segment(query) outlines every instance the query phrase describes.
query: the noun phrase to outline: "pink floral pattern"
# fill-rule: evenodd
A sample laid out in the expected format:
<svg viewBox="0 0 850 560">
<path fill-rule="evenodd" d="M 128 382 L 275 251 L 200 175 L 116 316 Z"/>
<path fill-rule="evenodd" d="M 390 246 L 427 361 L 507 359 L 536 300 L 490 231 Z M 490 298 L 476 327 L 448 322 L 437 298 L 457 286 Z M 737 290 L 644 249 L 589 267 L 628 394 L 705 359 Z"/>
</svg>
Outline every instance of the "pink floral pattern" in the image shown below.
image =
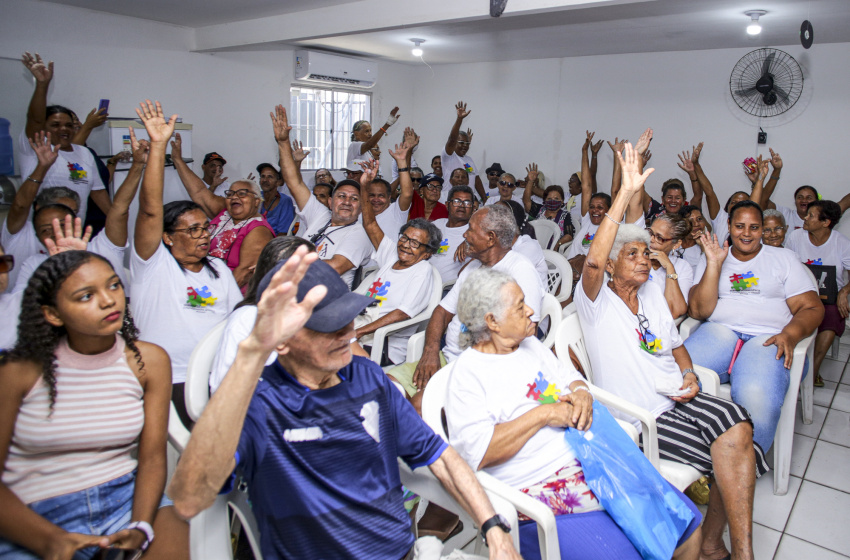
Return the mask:
<svg viewBox="0 0 850 560">
<path fill-rule="evenodd" d="M 547 505 L 555 515 L 560 515 L 604 510 L 592 490 L 587 486 L 581 464 L 575 459 L 567 465 L 546 479 L 526 488 L 521 489 L 522 492 Z M 527 516 L 519 514 L 519 521 L 530 520 Z"/>
</svg>

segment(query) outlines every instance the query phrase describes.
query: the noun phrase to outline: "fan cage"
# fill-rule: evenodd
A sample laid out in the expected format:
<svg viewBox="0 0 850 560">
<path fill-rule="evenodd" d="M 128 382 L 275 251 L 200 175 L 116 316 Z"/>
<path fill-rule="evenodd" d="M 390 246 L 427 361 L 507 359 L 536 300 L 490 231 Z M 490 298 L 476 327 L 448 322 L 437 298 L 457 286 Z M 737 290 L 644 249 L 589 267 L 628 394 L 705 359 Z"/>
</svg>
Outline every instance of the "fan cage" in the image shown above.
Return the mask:
<svg viewBox="0 0 850 560">
<path fill-rule="evenodd" d="M 802 93 L 804 80 L 802 71 L 796 60 L 786 52 L 777 49 L 763 48 L 752 51 L 741 58 L 736 64 L 730 77 L 730 92 L 737 105 L 743 110 L 752 115 L 763 117 L 770 117 L 779 115 L 789 110 L 798 100 Z M 775 104 L 771 105 L 764 103 L 762 94 L 755 90 L 756 82 L 761 78 L 764 63 L 771 54 L 775 55 L 768 70 L 774 77 L 774 85 L 787 93 L 787 97 L 779 95 Z"/>
</svg>

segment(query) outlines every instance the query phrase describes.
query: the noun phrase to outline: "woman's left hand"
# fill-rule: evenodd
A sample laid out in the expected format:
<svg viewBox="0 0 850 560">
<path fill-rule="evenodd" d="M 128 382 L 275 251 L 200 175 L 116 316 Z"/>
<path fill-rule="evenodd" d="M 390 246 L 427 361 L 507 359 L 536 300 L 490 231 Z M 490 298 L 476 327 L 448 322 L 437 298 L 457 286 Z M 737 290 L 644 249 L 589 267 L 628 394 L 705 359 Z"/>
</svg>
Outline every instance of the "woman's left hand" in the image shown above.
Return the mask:
<svg viewBox="0 0 850 560">
<path fill-rule="evenodd" d="M 592 410 L 593 398 L 590 392 L 585 390 L 578 390 L 559 397 L 560 401 L 572 404 L 573 410 L 572 422 L 574 427 L 579 430 L 586 430 L 590 428 L 592 422 L 593 408 Z"/>
<path fill-rule="evenodd" d="M 670 397 L 673 401 L 681 403 L 686 403 L 690 401 L 695 397 L 696 397 L 700 390 L 697 378 L 695 374 L 689 372 L 684 377 L 683 384 L 679 390 L 688 390 L 688 393 L 678 397 Z"/>
<path fill-rule="evenodd" d="M 794 349 L 798 341 L 793 339 L 791 336 L 783 332 L 781 332 L 765 341 L 763 346 L 769 346 L 773 344 L 777 346 L 777 351 L 776 358 L 777 360 L 784 356 L 784 366 L 786 369 L 790 369 L 792 362 Z"/>
<path fill-rule="evenodd" d="M 842 319 L 846 319 L 850 313 L 850 304 L 848 301 L 848 291 L 843 288 L 839 290 L 837 300 L 837 306 Z"/>
</svg>

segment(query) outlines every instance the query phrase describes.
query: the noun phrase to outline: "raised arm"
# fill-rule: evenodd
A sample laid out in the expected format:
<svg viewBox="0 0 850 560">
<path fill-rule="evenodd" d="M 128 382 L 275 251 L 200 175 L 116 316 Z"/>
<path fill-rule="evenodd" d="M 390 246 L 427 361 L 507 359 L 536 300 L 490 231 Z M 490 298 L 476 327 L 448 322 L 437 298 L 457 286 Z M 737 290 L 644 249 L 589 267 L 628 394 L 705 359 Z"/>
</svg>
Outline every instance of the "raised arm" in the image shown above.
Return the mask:
<svg viewBox="0 0 850 560">
<path fill-rule="evenodd" d="M 324 286 L 313 287 L 299 304 L 296 300 L 298 284 L 318 254 L 308 253 L 305 247 L 300 247 L 276 274 L 257 305 L 257 318 L 251 334 L 238 345 L 237 356 L 218 390 L 213 395 L 193 429 L 192 434 L 175 472 L 168 494 L 174 501 L 176 511 L 183 519 L 190 519 L 211 505 L 235 467 L 235 454 L 250 401 L 269 354 L 276 351 L 281 354 L 287 353 L 286 343 L 308 320 L 314 307 L 327 294 Z"/>
<path fill-rule="evenodd" d="M 706 259 L 706 269 L 700 281 L 691 288 L 688 300 L 689 306 L 688 314 L 692 317 L 699 320 L 706 320 L 711 316 L 718 302 L 718 287 L 722 266 L 729 251 L 728 241 L 724 241 L 723 245 L 718 244 L 717 235 L 702 233 L 699 242 L 703 249 Z"/>
<path fill-rule="evenodd" d="M 447 155 L 452 155 L 455 151 L 460 132 L 460 129 L 463 121 L 471 112 L 471 110 L 467 110 L 467 104 L 460 100 L 456 105 L 456 119 L 450 131 L 450 133 L 445 146 L 445 151 Z M 444 174 L 447 171 L 451 174 L 451 170 L 444 170 Z"/>
<path fill-rule="evenodd" d="M 132 163 L 125 179 L 115 194 L 111 207 L 106 216 L 105 227 L 106 235 L 113 244 L 119 247 L 123 247 L 127 244 L 128 232 L 129 209 L 138 189 L 147 160 L 150 144 L 147 140 L 137 141 L 133 128 L 129 127 L 132 153 Z"/>
<path fill-rule="evenodd" d="M 750 200 L 760 205 L 764 199 L 763 194 L 763 189 L 764 181 L 767 176 L 769 169 L 768 161 L 764 161 L 760 154 L 757 159 L 757 178 L 750 195 Z"/>
<path fill-rule="evenodd" d="M 361 207 L 362 225 L 376 251 L 384 237 L 384 233 L 375 218 L 374 210 L 368 200 L 368 188 L 377 175 L 379 168 L 379 164 L 374 159 L 360 164 L 363 169 L 363 173 L 360 180 L 361 188 L 361 200 L 363 200 Z"/>
<path fill-rule="evenodd" d="M 148 260 L 156 251 L 162 241 L 163 227 L 163 194 L 165 154 L 167 144 L 173 132 L 177 117 L 174 113 L 166 123 L 159 101 L 154 104 L 147 100 L 140 104 L 141 109 L 136 109 L 137 114 L 144 124 L 150 140 L 150 146 L 147 164 L 139 197 L 139 213 L 135 224 L 134 243 L 136 254 L 144 260 Z"/>
<path fill-rule="evenodd" d="M 590 171 L 592 183 L 592 190 L 594 194 L 598 192 L 597 177 L 598 153 L 603 143 L 602 138 L 595 143 L 591 143 L 589 147 L 591 152 L 590 167 Z M 594 133 L 591 133 L 591 140 Z"/>
<path fill-rule="evenodd" d="M 289 142 L 289 137 L 291 126 L 289 126 L 285 108 L 281 105 L 277 105 L 274 112 L 270 114 L 273 127 L 274 136 L 279 148 L 279 160 L 284 181 L 290 190 L 295 200 L 298 210 L 303 210 L 312 195 L 309 189 L 304 182 L 300 172 L 294 160 Z"/>
<path fill-rule="evenodd" d="M 639 170 L 640 166 L 640 154 L 634 149 L 630 143 L 626 143 L 624 150 L 626 155 L 617 154 L 622 171 L 622 186 L 608 213 L 602 221 L 596 233 L 586 258 L 581 279 L 583 290 L 589 299 L 596 300 L 604 280 L 604 275 L 610 252 L 614 242 L 619 225 L 618 221 L 610 216 L 622 216 L 633 196 L 639 193 L 646 180 L 655 170 L 650 168 L 641 174 Z"/>
<path fill-rule="evenodd" d="M 629 141 L 625 139 L 619 140 L 616 136 L 613 144 L 609 141 L 607 142 L 613 153 L 613 166 L 611 186 L 611 193 L 612 200 L 616 197 L 619 191 L 621 182 L 621 172 L 619 160 L 616 154 L 618 153 L 622 153 L 625 143 Z"/>
<path fill-rule="evenodd" d="M 171 143 L 172 151 L 172 160 L 183 185 L 192 201 L 201 206 L 208 218 L 212 219 L 224 210 L 226 206 L 224 197 L 216 195 L 205 184 L 201 178 L 197 176 L 184 160 L 182 156 L 182 138 L 178 132 Z"/>
<path fill-rule="evenodd" d="M 53 76 L 53 61 L 46 64 L 38 53 L 32 54 L 26 51 L 22 57 L 22 62 L 35 78 L 36 84 L 28 108 L 25 129 L 27 138 L 33 137 L 36 132 L 44 129 L 46 122 L 47 95 L 49 86 Z"/>
<path fill-rule="evenodd" d="M 538 167 L 536 163 L 533 162 L 526 167 L 527 175 L 526 188 L 524 189 L 523 196 L 523 203 L 526 213 L 530 212 L 532 207 L 531 200 L 532 191 L 533 191 L 532 185 L 538 181 L 539 175 Z"/>
<path fill-rule="evenodd" d="M 647 128 L 641 135 L 634 147 L 636 152 L 640 157 L 637 162 L 639 172 L 643 172 L 644 162 L 644 156 L 646 156 L 647 163 L 649 159 L 649 147 L 653 137 L 653 132 L 651 128 Z M 642 204 L 644 212 L 645 213 L 649 212 L 652 202 L 651 196 L 647 193 L 644 187 L 642 197 Z"/>
<path fill-rule="evenodd" d="M 761 205 L 763 209 L 775 208 L 775 204 L 771 200 L 780 176 L 783 166 L 783 162 L 779 154 L 769 148 L 771 156 L 771 163 L 773 170 L 767 183 L 764 188 L 761 198 L 761 201 L 752 199 Z M 754 178 L 751 173 L 748 176 L 753 184 L 755 182 Z"/>
<path fill-rule="evenodd" d="M 643 216 L 645 211 L 643 202 L 646 193 L 644 184 L 639 191 L 634 194 L 629 201 L 626 208 L 625 219 L 625 223 L 632 224 L 636 222 Z M 643 172 L 644 165 L 651 156 L 648 149 L 649 142 L 651 141 L 653 132 L 651 128 L 647 128 L 642 134 L 639 139 L 638 146 L 644 145 L 647 147 L 642 152 L 635 148 L 637 156 L 637 171 L 639 174 Z M 617 220 L 621 219 L 619 214 L 613 214 Z M 620 163 L 618 157 L 617 162 Z"/>
<path fill-rule="evenodd" d="M 106 122 L 108 117 L 108 114 L 105 108 L 100 110 L 96 109 L 92 109 L 87 116 L 85 121 L 82 125 L 80 129 L 75 135 L 72 141 L 73 144 L 81 145 L 85 145 L 88 138 L 93 130 Z"/>
<path fill-rule="evenodd" d="M 14 198 L 6 220 L 6 226 L 10 234 L 16 234 L 24 227 L 39 189 L 46 174 L 58 157 L 58 146 L 52 145 L 48 134 L 43 131 L 37 131 L 28 141 L 35 152 L 38 160 L 36 168 L 22 183 Z"/>
<path fill-rule="evenodd" d="M 692 156 L 692 162 L 694 166 L 694 170 L 701 190 L 704 194 L 707 206 L 709 212 L 709 216 L 712 220 L 716 218 L 721 208 L 712 184 L 707 177 L 699 160 L 703 144 L 702 141 L 696 148 Z"/>
<path fill-rule="evenodd" d="M 413 149 L 419 142 L 419 138 L 411 128 L 407 128 L 405 132 L 402 145 L 396 145 L 394 150 L 390 148 L 389 153 L 396 162 L 399 170 L 398 176 L 401 186 L 401 190 L 397 200 L 398 207 L 404 212 L 408 211 L 412 204 L 414 188 L 410 175 L 410 169 Z M 400 171 L 406 167 L 407 171 Z"/>
<path fill-rule="evenodd" d="M 691 151 L 684 151 L 677 156 L 679 160 L 678 167 L 686 172 L 690 180 L 693 191 L 693 195 L 691 200 L 688 204 L 701 208 L 703 193 L 698 179 L 693 161 L 693 157 Z"/>
<path fill-rule="evenodd" d="M 361 145 L 360 150 L 361 155 L 375 147 L 376 147 L 379 141 L 388 131 L 391 126 L 396 123 L 400 116 L 398 113 L 399 109 L 396 105 L 391 111 L 384 125 L 378 129 L 378 131 L 374 132 L 370 138 Z"/>
<path fill-rule="evenodd" d="M 586 216 L 589 210 L 590 199 L 593 194 L 593 188 L 592 181 L 590 177 L 589 162 L 588 160 L 587 147 L 592 134 L 588 132 L 588 139 L 583 143 L 581 151 L 581 187 L 582 191 L 581 206 L 581 215 L 582 217 Z"/>
</svg>

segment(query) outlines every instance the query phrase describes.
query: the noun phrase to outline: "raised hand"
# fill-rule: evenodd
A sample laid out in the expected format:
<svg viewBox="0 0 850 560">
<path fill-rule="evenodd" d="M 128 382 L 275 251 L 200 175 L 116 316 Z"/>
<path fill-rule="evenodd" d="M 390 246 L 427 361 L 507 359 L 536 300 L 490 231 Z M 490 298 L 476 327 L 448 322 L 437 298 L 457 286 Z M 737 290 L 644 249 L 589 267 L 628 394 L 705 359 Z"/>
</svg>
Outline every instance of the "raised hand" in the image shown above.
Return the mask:
<svg viewBox="0 0 850 560">
<path fill-rule="evenodd" d="M 41 57 L 38 53 L 32 54 L 26 51 L 22 56 L 22 62 L 32 74 L 38 83 L 48 83 L 52 80 L 53 74 L 53 67 L 54 63 L 51 61 L 45 65 L 45 64 Z"/>
<path fill-rule="evenodd" d="M 326 295 L 328 289 L 322 285 L 313 287 L 304 297 L 301 302 L 297 302 L 298 283 L 302 280 L 310 265 L 318 259 L 318 253 L 307 253 L 307 248 L 302 246 L 297 250 L 275 274 L 257 305 L 257 317 L 253 328 L 247 340 L 251 346 L 266 354 L 276 350 L 280 355 L 289 352 L 284 343 L 302 328 L 310 317 L 314 308 Z"/>
<path fill-rule="evenodd" d="M 591 144 L 590 148 L 593 155 L 597 155 L 604 141 L 601 138 L 598 142 Z"/>
<path fill-rule="evenodd" d="M 705 231 L 700 236 L 700 244 L 708 262 L 720 266 L 725 260 L 729 251 L 728 241 L 724 241 L 722 246 L 719 244 L 716 235 Z"/>
<path fill-rule="evenodd" d="M 309 150 L 304 151 L 302 142 L 293 139 L 292 144 L 292 152 L 293 160 L 297 163 L 302 161 L 310 154 Z"/>
<path fill-rule="evenodd" d="M 389 149 L 388 151 L 391 156 L 398 163 L 399 167 L 403 167 L 406 163 L 406 159 L 409 152 L 412 148 L 407 141 L 408 136 L 405 136 L 405 141 L 401 144 L 396 144 L 394 149 Z"/>
<path fill-rule="evenodd" d="M 763 181 L 767 176 L 770 170 L 769 165 L 770 160 L 764 160 L 760 154 L 757 159 L 757 164 L 758 180 Z"/>
<path fill-rule="evenodd" d="M 640 154 L 644 153 L 648 149 L 653 137 L 653 131 L 651 128 L 647 128 L 641 135 L 638 140 L 635 146 L 635 150 Z"/>
<path fill-rule="evenodd" d="M 99 109 L 92 109 L 88 114 L 83 125 L 86 128 L 92 130 L 102 125 L 107 121 L 108 115 L 106 108 L 98 110 Z"/>
<path fill-rule="evenodd" d="M 680 163 L 677 164 L 679 167 L 690 175 L 692 175 L 695 173 L 695 169 L 691 154 L 692 153 L 688 151 L 684 151 L 678 156 Z"/>
<path fill-rule="evenodd" d="M 647 149 L 641 156 L 644 168 L 646 165 L 650 160 L 652 156 L 651 150 Z"/>
<path fill-rule="evenodd" d="M 155 104 L 148 100 L 144 102 L 140 103 L 140 107 L 135 110 L 145 127 L 152 144 L 157 143 L 163 144 L 171 138 L 178 115 L 173 114 L 168 121 L 165 120 L 160 102 L 156 100 Z"/>
<path fill-rule="evenodd" d="M 249 174 L 246 179 L 246 180 L 254 182 L 258 179 L 252 174 L 254 173 L 249 173 Z"/>
<path fill-rule="evenodd" d="M 394 124 L 395 124 L 400 116 L 398 113 L 399 108 L 396 105 L 391 111 L 384 126 L 388 129 Z"/>
<path fill-rule="evenodd" d="M 58 147 L 55 147 L 51 144 L 49 134 L 42 131 L 35 133 L 32 139 L 27 138 L 30 145 L 36 154 L 39 164 L 47 168 L 51 167 L 58 157 Z"/>
<path fill-rule="evenodd" d="M 586 130 L 586 138 L 583 144 L 583 150 L 588 150 L 592 144 L 592 140 L 595 134 L 595 132 L 596 131 L 592 132 Z"/>
<path fill-rule="evenodd" d="M 783 167 L 783 162 L 779 154 L 775 152 L 769 148 L 769 153 L 770 151 L 771 157 L 770 162 L 774 169 L 775 170 L 779 170 Z"/>
<path fill-rule="evenodd" d="M 380 165 L 375 159 L 369 159 L 371 160 L 359 162 L 359 164 L 363 170 L 363 174 L 360 180 L 361 188 L 368 184 L 371 184 L 380 172 Z"/>
<path fill-rule="evenodd" d="M 146 163 L 150 147 L 149 141 L 145 140 L 138 141 L 133 128 L 129 126 L 129 132 L 131 147 L 132 159 L 134 163 L 144 164 Z M 179 134 L 176 135 L 179 139 Z M 172 147 L 174 144 L 172 141 Z"/>
<path fill-rule="evenodd" d="M 420 141 L 420 137 L 416 134 L 414 129 L 410 127 L 406 127 L 403 136 L 403 143 L 407 144 L 412 149 L 418 145 Z"/>
<path fill-rule="evenodd" d="M 533 182 L 538 179 L 539 175 L 538 167 L 536 163 L 532 163 L 526 167 L 528 184 L 527 186 L 530 187 Z"/>
<path fill-rule="evenodd" d="M 70 215 L 66 215 L 64 221 L 64 232 L 58 218 L 54 218 L 53 222 L 53 226 L 55 242 L 50 238 L 46 238 L 44 242 L 50 256 L 53 256 L 62 252 L 76 250 L 86 250 L 92 231 L 91 225 L 87 227 L 83 233 L 82 220 L 78 217 L 73 220 L 73 223 Z"/>
<path fill-rule="evenodd" d="M 621 154 L 617 152 L 617 157 L 621 167 L 622 179 L 622 183 L 621 190 L 630 193 L 634 193 L 640 190 L 649 176 L 654 172 L 653 168 L 647 169 L 641 175 L 638 160 L 640 155 L 637 151 L 631 144 L 627 142 L 624 148 L 625 157 Z"/>
<path fill-rule="evenodd" d="M 467 138 L 468 142 L 472 143 L 473 134 L 472 130 L 469 128 L 467 128 Z"/>
<path fill-rule="evenodd" d="M 694 165 L 699 165 L 699 158 L 701 154 L 701 151 L 704 145 L 704 142 L 700 142 L 697 146 L 693 147 L 692 152 L 691 160 Z"/>
<path fill-rule="evenodd" d="M 219 186 L 229 179 L 229 177 L 222 177 L 223 172 L 220 168 L 212 178 L 211 183 L 211 190 L 215 190 Z"/>
<path fill-rule="evenodd" d="M 273 130 L 275 139 L 280 145 L 281 142 L 288 143 L 289 141 L 289 135 L 292 127 L 289 126 L 285 108 L 281 105 L 277 105 L 275 108 L 275 112 L 270 113 L 273 126 Z"/>
<path fill-rule="evenodd" d="M 619 140 L 616 136 L 613 144 L 609 140 L 607 143 L 614 153 L 620 153 L 623 151 L 624 145 L 629 141 L 626 139 Z"/>
<path fill-rule="evenodd" d="M 179 132 L 174 135 L 174 139 L 170 142 L 172 151 L 171 150 L 172 159 L 178 159 L 182 160 L 182 139 Z M 132 135 L 132 128 L 131 133 Z"/>
<path fill-rule="evenodd" d="M 471 112 L 471 110 L 467 110 L 467 103 L 460 101 L 455 106 L 457 114 L 457 118 L 461 120 L 465 119 Z"/>
</svg>

